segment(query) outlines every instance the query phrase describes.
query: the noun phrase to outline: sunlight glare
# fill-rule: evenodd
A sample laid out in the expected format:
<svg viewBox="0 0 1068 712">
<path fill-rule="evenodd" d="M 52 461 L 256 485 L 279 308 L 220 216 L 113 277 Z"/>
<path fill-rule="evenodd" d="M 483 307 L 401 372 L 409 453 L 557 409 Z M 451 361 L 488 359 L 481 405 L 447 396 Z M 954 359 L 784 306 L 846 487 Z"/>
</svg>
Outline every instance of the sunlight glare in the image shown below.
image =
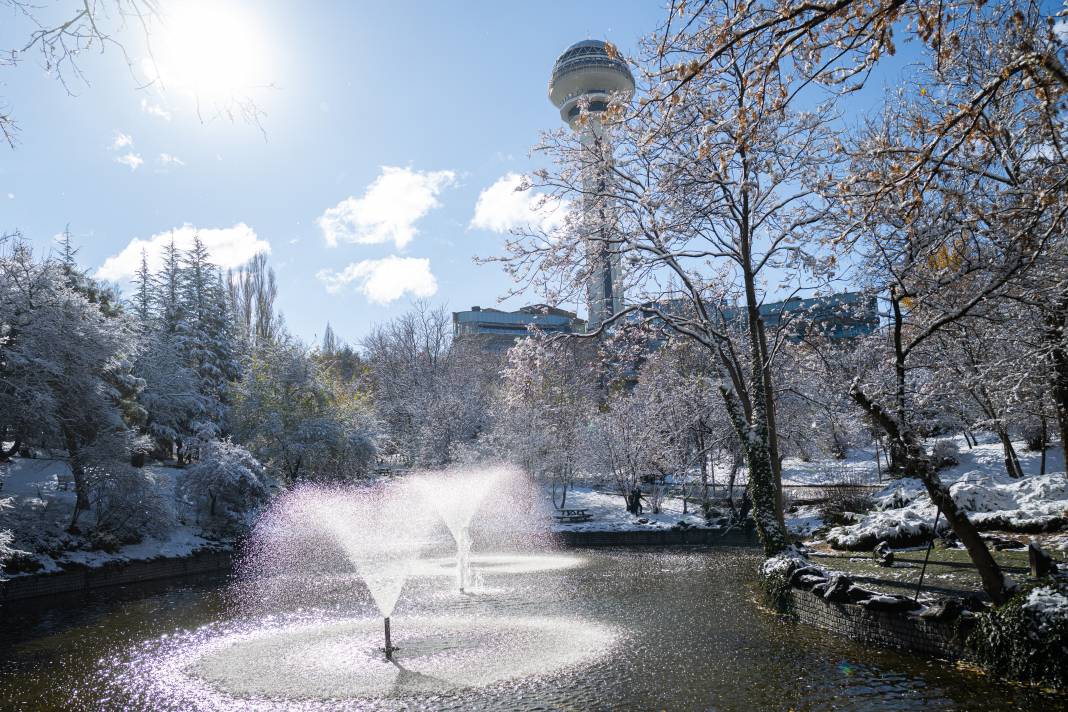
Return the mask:
<svg viewBox="0 0 1068 712">
<path fill-rule="evenodd" d="M 232 3 L 198 0 L 170 3 L 163 11 L 162 30 L 156 50 L 154 67 L 149 67 L 149 76 L 159 80 L 164 87 L 189 90 L 201 98 L 225 99 L 263 82 L 266 57 L 255 20 Z"/>
</svg>

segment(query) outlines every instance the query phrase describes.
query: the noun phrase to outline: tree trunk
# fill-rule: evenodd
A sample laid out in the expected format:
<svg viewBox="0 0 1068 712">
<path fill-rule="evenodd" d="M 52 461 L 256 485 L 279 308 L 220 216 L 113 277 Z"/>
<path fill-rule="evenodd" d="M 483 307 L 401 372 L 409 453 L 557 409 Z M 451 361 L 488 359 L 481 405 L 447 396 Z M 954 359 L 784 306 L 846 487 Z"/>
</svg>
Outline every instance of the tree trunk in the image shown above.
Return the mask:
<svg viewBox="0 0 1068 712">
<path fill-rule="evenodd" d="M 933 503 L 941 509 L 953 531 L 964 545 L 981 578 L 984 589 L 996 605 L 1004 604 L 1012 594 L 1014 586 L 1005 576 L 972 522 L 968 518 L 965 512 L 957 507 L 950 494 L 949 488 L 943 483 L 927 457 L 922 444 L 912 432 L 901 428 L 898 422 L 881 406 L 873 401 L 854 383 L 849 392 L 855 403 L 885 430 L 892 442 L 897 442 L 906 454 L 905 472 L 921 479 Z"/>
<path fill-rule="evenodd" d="M 86 510 L 91 506 L 88 493 L 88 487 L 83 464 L 77 439 L 72 430 L 65 426 L 63 430 L 64 439 L 69 458 L 69 464 L 74 481 L 76 496 L 76 501 L 71 521 L 68 527 L 70 533 L 77 533 L 77 522 L 82 511 Z"/>
<path fill-rule="evenodd" d="M 1065 294 L 1059 302 L 1053 312 L 1046 316 L 1046 340 L 1050 343 L 1051 377 L 1051 394 L 1057 416 L 1062 448 L 1068 454 L 1068 351 L 1066 345 L 1068 322 L 1068 294 Z"/>
<path fill-rule="evenodd" d="M 757 322 L 762 365 L 761 371 L 765 396 L 765 410 L 768 428 L 768 448 L 773 470 L 776 500 L 776 513 L 781 527 L 785 530 L 784 507 L 782 484 L 782 459 L 779 453 L 773 380 L 764 324 L 762 318 L 758 318 Z"/>
<path fill-rule="evenodd" d="M 777 495 L 771 458 L 767 443 L 767 433 L 762 392 L 755 393 L 753 398 L 754 412 L 753 423 L 746 423 L 732 392 L 725 388 L 721 388 L 728 414 L 742 447 L 749 476 L 749 490 L 757 532 L 766 557 L 775 556 L 788 546 L 785 527 L 780 524 L 781 517 L 777 510 Z M 754 384 L 759 390 L 759 363 L 754 363 Z"/>
<path fill-rule="evenodd" d="M 996 433 L 1002 445 L 1005 458 L 1004 462 L 1007 474 L 1011 477 L 1016 478 L 1022 478 L 1023 472 L 1018 457 L 1007 431 L 999 425 L 996 429 Z"/>
<path fill-rule="evenodd" d="M 1048 444 L 1048 424 L 1045 416 L 1041 415 L 1041 438 L 1040 461 L 1040 470 L 1039 475 L 1041 476 L 1046 473 L 1047 452 Z"/>
</svg>

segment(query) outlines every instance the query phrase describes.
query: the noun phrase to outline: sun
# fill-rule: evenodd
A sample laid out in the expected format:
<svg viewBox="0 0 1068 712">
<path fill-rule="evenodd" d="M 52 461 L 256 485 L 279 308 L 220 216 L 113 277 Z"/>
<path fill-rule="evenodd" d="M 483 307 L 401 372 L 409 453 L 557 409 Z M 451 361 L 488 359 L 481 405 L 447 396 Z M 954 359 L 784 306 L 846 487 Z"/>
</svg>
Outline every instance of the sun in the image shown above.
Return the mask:
<svg viewBox="0 0 1068 712">
<path fill-rule="evenodd" d="M 236 3 L 213 0 L 182 0 L 166 4 L 161 10 L 160 31 L 154 40 L 152 58 L 147 62 L 149 75 L 167 89 L 175 88 L 190 91 L 202 99 L 227 99 L 264 84 L 268 59 L 256 17 L 241 10 Z"/>
</svg>

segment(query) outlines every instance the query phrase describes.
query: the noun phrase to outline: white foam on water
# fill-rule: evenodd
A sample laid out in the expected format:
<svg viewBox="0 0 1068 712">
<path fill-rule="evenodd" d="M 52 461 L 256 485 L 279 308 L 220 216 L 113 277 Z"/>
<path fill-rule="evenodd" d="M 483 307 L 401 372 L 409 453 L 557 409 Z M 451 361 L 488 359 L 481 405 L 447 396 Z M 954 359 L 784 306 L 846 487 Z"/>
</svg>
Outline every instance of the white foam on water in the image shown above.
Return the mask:
<svg viewBox="0 0 1068 712">
<path fill-rule="evenodd" d="M 514 679 L 574 669 L 610 653 L 620 633 L 608 626 L 571 617 L 508 617 L 404 616 L 394 619 L 394 644 L 399 646 L 394 662 L 385 661 L 381 653 L 381 621 L 376 619 L 291 620 L 266 619 L 240 627 L 205 629 L 157 643 L 158 648 L 140 657 L 131 677 L 149 688 L 138 691 L 147 702 L 156 695 L 171 702 L 187 700 L 200 709 L 228 709 L 238 707 L 270 710 L 290 708 L 293 702 L 322 700 L 337 701 L 436 694 L 459 689 L 483 687 Z"/>
</svg>

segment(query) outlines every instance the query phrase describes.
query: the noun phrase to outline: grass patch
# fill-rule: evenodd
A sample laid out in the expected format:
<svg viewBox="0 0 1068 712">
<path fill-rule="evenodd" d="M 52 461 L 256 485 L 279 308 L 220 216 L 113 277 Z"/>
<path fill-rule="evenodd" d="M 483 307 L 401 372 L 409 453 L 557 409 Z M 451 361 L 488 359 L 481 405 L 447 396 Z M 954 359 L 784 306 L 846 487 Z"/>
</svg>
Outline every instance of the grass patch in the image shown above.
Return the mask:
<svg viewBox="0 0 1068 712">
<path fill-rule="evenodd" d="M 896 551 L 894 566 L 890 568 L 879 566 L 867 553 L 816 552 L 812 555 L 813 561 L 828 569 L 844 572 L 855 578 L 858 584 L 883 592 L 910 595 L 914 593 L 921 572 L 926 548 Z M 973 594 L 983 595 L 981 581 L 965 549 L 944 549 L 937 546 L 932 549 L 921 594 L 965 596 Z M 992 555 L 1008 576 L 1019 583 L 1026 582 L 1029 572 L 1027 551 L 991 551 Z M 1062 553 L 1057 559 L 1063 561 Z"/>
</svg>

